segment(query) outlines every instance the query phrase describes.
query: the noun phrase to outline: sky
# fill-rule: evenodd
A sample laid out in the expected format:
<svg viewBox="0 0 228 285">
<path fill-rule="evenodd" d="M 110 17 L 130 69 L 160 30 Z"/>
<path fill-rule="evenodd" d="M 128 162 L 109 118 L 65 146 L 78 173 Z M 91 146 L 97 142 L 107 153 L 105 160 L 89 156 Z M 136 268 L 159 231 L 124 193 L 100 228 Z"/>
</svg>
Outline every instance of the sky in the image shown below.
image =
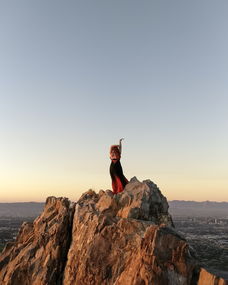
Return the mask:
<svg viewBox="0 0 228 285">
<path fill-rule="evenodd" d="M 124 138 L 121 162 L 125 176 L 129 179 L 135 175 L 140 181 L 150 179 L 156 183 L 168 200 L 228 201 L 228 131 L 228 36 L 227 1 L 195 0 L 188 1 L 178 0 L 147 1 L 123 0 L 108 1 L 104 0 L 86 1 L 32 0 L 1 0 L 0 5 L 0 202 L 45 201 L 48 196 L 64 196 L 76 201 L 82 193 L 90 189 L 97 191 L 111 189 L 109 149 L 110 145 L 117 144 L 120 138 Z"/>
</svg>

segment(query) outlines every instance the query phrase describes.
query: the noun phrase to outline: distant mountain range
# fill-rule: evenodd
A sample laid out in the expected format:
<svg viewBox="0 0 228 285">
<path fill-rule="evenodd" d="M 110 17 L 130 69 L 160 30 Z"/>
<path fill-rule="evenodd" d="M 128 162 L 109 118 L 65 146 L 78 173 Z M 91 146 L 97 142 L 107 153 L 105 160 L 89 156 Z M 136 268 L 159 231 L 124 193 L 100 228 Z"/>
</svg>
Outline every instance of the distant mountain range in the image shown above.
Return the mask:
<svg viewBox="0 0 228 285">
<path fill-rule="evenodd" d="M 44 207 L 45 203 L 33 202 L 20 202 L 16 203 L 0 203 L 0 217 L 37 217 L 42 211 Z"/>
<path fill-rule="evenodd" d="M 187 201 L 178 200 L 168 201 L 170 208 L 169 206 L 169 211 L 172 216 L 190 216 L 197 217 L 195 216 L 210 217 L 228 217 L 228 202 L 213 202 L 207 201 L 203 202 Z M 0 203 L 0 217 L 36 217 L 42 212 L 45 203 L 33 202 L 22 202 L 20 203 Z"/>
<path fill-rule="evenodd" d="M 183 216 L 200 217 L 212 217 L 223 218 L 227 217 L 228 219 L 228 202 L 216 202 L 206 201 L 202 202 L 190 201 L 174 200 L 168 202 L 170 207 L 169 210 L 170 214 L 174 216 L 180 216 L 185 217 Z"/>
</svg>

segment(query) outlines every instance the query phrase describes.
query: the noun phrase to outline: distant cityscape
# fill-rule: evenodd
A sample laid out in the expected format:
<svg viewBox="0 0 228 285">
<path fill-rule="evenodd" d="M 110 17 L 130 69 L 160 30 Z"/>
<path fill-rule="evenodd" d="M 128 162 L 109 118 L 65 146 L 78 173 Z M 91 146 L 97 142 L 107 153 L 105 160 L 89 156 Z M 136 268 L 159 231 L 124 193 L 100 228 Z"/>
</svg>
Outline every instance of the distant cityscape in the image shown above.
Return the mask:
<svg viewBox="0 0 228 285">
<path fill-rule="evenodd" d="M 174 216 L 174 223 L 176 228 L 183 236 L 187 240 L 193 255 L 201 262 L 202 266 L 206 268 L 214 274 L 222 277 L 228 280 L 228 218 L 197 217 L 182 217 L 184 218 Z"/>
</svg>

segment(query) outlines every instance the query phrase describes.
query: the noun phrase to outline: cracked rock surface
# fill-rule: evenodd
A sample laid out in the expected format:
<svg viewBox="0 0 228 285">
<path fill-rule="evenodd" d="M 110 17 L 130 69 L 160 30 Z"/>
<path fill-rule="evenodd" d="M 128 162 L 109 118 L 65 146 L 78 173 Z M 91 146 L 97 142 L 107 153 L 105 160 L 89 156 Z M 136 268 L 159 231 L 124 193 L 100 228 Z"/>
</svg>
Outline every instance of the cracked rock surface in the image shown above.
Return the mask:
<svg viewBox="0 0 228 285">
<path fill-rule="evenodd" d="M 217 277 L 200 267 L 196 260 L 192 257 L 185 239 L 175 230 L 171 216 L 168 212 L 168 202 L 156 185 L 150 180 L 139 182 L 134 176 L 121 194 L 114 195 L 110 190 L 101 190 L 98 194 L 91 190 L 85 192 L 76 203 L 72 203 L 66 198 L 48 197 L 43 213 L 32 223 L 24 223 L 21 228 L 16 241 L 11 243 L 6 246 L 0 257 L 0 285 L 6 285 L 119 285 L 192 285 L 196 284 L 203 285 L 228 285 L 224 279 Z"/>
</svg>

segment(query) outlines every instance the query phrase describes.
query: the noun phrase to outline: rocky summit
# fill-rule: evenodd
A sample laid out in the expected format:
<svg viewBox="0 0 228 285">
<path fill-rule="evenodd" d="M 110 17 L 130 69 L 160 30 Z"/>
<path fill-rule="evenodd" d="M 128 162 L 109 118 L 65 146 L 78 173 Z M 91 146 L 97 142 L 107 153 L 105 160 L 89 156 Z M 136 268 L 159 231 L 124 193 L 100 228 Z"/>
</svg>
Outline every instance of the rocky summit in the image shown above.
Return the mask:
<svg viewBox="0 0 228 285">
<path fill-rule="evenodd" d="M 149 180 L 140 182 L 134 177 L 126 186 L 123 192 L 115 195 L 109 190 L 101 190 L 98 194 L 91 190 L 85 192 L 76 203 L 72 203 L 66 198 L 59 198 L 51 197 L 47 198 L 43 213 L 32 222 L 23 224 L 15 241 L 7 244 L 0 257 L 0 285 L 7 285 L 123 285 L 224 285 L 228 284 L 224 279 L 217 277 L 203 269 L 194 258 L 191 253 L 185 239 L 175 230 L 172 218 L 168 211 L 168 203 L 155 183 Z"/>
</svg>

